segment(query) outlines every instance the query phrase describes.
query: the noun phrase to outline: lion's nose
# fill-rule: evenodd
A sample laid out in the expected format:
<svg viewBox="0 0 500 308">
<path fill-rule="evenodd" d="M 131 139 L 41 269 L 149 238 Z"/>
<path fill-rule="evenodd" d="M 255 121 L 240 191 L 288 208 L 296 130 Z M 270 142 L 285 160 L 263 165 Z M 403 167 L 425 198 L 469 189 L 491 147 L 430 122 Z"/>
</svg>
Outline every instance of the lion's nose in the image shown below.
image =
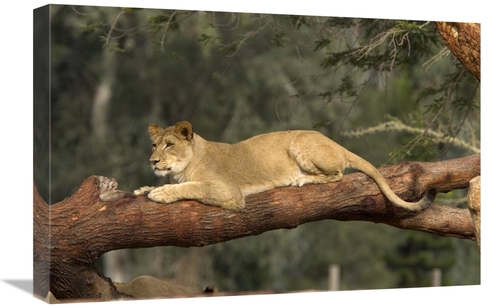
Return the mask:
<svg viewBox="0 0 500 308">
<path fill-rule="evenodd" d="M 155 165 L 161 160 L 157 159 L 150 159 L 150 163 L 153 165 Z"/>
</svg>

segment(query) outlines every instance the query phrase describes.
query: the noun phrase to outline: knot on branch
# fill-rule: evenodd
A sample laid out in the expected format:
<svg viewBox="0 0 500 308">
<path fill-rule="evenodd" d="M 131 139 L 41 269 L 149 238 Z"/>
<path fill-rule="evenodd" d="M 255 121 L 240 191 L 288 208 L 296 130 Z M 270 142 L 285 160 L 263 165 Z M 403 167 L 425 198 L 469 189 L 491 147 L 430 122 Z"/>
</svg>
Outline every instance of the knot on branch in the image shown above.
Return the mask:
<svg viewBox="0 0 500 308">
<path fill-rule="evenodd" d="M 109 202 L 110 201 L 115 201 L 127 197 L 137 197 L 131 192 L 129 192 L 118 190 L 117 191 L 118 183 L 115 178 L 110 178 L 102 176 L 95 176 L 98 182 L 99 196 L 100 200 Z"/>
<path fill-rule="evenodd" d="M 118 182 L 114 178 L 110 178 L 103 176 L 94 176 L 96 177 L 98 181 L 98 186 L 101 194 L 102 193 L 108 192 L 111 191 L 116 190 L 118 186 Z"/>
</svg>

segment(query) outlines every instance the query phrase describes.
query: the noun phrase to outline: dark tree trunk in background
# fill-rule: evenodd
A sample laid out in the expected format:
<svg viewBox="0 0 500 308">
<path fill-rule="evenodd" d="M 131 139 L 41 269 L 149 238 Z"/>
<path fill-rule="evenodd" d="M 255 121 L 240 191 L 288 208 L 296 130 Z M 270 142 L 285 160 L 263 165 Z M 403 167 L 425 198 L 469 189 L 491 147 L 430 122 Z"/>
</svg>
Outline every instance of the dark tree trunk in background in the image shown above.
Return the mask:
<svg viewBox="0 0 500 308">
<path fill-rule="evenodd" d="M 444 22 L 435 22 L 436 26 L 446 45 L 457 58 L 479 81 L 480 79 L 480 62 L 481 58 L 480 54 L 481 46 L 480 24 L 476 23 L 466 23 Z"/>
</svg>

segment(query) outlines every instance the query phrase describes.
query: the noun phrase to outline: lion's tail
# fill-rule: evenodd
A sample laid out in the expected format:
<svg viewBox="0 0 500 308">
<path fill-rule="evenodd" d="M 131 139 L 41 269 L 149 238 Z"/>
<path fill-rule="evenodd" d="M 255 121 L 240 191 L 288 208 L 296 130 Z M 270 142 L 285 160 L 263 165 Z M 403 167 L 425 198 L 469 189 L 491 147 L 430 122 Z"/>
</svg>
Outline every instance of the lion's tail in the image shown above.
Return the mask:
<svg viewBox="0 0 500 308">
<path fill-rule="evenodd" d="M 420 201 L 414 202 L 408 202 L 398 197 L 390 187 L 380 172 L 370 163 L 362 158 L 351 152 L 347 151 L 348 163 L 351 167 L 356 169 L 366 174 L 372 178 L 377 184 L 385 196 L 394 204 L 406 209 L 413 211 L 419 211 L 427 208 L 434 202 L 436 195 L 436 190 L 432 189 L 428 190 Z"/>
</svg>

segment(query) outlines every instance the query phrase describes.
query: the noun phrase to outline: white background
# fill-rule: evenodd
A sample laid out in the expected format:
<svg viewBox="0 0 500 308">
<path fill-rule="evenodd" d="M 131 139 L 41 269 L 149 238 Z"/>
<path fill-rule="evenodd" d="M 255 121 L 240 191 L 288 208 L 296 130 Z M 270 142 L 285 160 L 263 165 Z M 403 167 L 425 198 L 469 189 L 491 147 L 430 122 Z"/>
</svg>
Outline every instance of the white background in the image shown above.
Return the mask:
<svg viewBox="0 0 500 308">
<path fill-rule="evenodd" d="M 80 1 L 50 2 L 54 4 L 117 6 L 246 12 L 279 13 L 333 16 L 481 22 L 482 34 L 482 76 L 481 80 L 482 142 L 482 188 L 483 196 L 482 221 L 481 286 L 428 288 L 397 290 L 327 292 L 289 295 L 246 296 L 174 300 L 159 300 L 77 304 L 80 307 L 131 307 L 135 306 L 162 307 L 166 306 L 181 307 L 201 306 L 211 307 L 271 305 L 283 307 L 328 306 L 348 305 L 353 308 L 364 304 L 373 307 L 414 307 L 422 305 L 450 307 L 491 307 L 499 303 L 497 292 L 499 272 L 497 262 L 499 255 L 497 248 L 499 232 L 497 220 L 499 203 L 493 194 L 495 181 L 492 175 L 498 171 L 498 164 L 493 161 L 497 156 L 495 143 L 499 139 L 495 133 L 499 131 L 496 111 L 500 102 L 493 92 L 500 89 L 497 84 L 498 60 L 498 26 L 494 24 L 498 11 L 493 1 L 340 1 L 274 1 L 210 1 L 154 1 L 148 0 L 106 1 Z M 37 307 L 48 304 L 34 298 L 26 287 L 32 279 L 32 226 L 33 130 L 32 95 L 33 9 L 49 3 L 40 1 L 9 1 L 2 6 L 0 46 L 1 91 L 0 112 L 2 129 L 1 148 L 2 194 L 1 231 L 0 294 L 6 307 L 23 307 L 25 303 L 30 307 Z"/>
</svg>

